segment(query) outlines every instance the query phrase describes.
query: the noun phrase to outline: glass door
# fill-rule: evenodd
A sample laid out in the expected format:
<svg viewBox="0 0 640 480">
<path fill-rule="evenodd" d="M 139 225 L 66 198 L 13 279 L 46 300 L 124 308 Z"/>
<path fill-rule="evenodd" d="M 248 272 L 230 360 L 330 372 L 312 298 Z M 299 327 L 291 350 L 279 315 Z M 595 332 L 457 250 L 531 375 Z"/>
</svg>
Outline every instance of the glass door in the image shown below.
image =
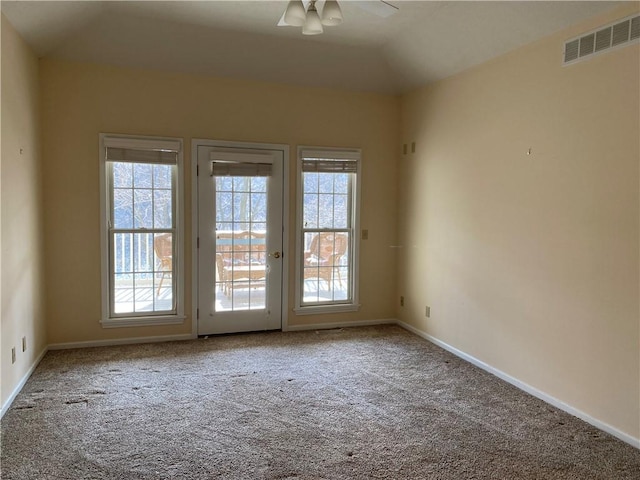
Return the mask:
<svg viewBox="0 0 640 480">
<path fill-rule="evenodd" d="M 198 292 L 198 335 L 276 329 L 281 329 L 282 287 L 282 210 L 283 151 L 274 150 L 240 149 L 225 147 L 199 146 L 198 151 L 198 277 L 199 281 Z"/>
</svg>

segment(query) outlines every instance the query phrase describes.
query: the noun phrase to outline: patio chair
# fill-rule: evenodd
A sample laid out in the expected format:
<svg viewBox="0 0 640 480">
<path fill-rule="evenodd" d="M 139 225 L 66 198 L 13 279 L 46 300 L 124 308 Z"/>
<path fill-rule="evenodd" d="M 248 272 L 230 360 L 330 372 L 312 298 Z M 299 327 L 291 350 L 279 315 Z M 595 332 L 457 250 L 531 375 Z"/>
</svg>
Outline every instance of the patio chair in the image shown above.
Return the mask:
<svg viewBox="0 0 640 480">
<path fill-rule="evenodd" d="M 309 250 L 304 252 L 304 279 L 311 278 L 321 279 L 327 282 L 328 288 L 330 291 L 336 275 L 340 286 L 342 286 L 341 268 L 335 268 L 340 266 L 340 259 L 345 255 L 348 244 L 348 240 L 347 235 L 343 233 L 325 232 L 319 232 L 312 239 Z"/>
<path fill-rule="evenodd" d="M 160 263 L 160 270 L 162 274 L 157 290 L 156 295 L 157 297 L 159 295 L 165 276 L 171 277 L 173 268 L 172 255 L 172 233 L 157 234 L 154 239 L 154 251 Z"/>
</svg>

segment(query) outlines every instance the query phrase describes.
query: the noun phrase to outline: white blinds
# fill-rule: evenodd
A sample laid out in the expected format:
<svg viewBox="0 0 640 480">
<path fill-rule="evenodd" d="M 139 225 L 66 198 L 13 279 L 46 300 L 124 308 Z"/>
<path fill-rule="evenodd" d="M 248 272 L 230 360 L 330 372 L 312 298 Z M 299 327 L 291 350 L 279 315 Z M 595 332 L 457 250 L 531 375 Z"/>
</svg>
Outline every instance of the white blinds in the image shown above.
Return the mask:
<svg viewBox="0 0 640 480">
<path fill-rule="evenodd" d="M 272 169 L 272 165 L 267 163 L 244 163 L 229 161 L 212 161 L 212 175 L 217 176 L 239 176 L 243 177 L 270 176 Z"/>
<path fill-rule="evenodd" d="M 150 163 L 177 164 L 181 146 L 179 141 L 169 140 L 156 140 L 134 139 L 119 137 L 104 137 L 105 159 L 108 161 L 114 161 L 136 163 Z"/>
<path fill-rule="evenodd" d="M 302 171 L 307 172 L 334 173 L 357 173 L 358 165 L 360 158 L 360 152 L 355 150 L 323 150 L 301 149 L 300 153 L 302 161 Z"/>
<path fill-rule="evenodd" d="M 267 161 L 273 156 L 269 153 L 258 153 L 239 151 L 216 150 L 210 154 L 211 165 L 210 174 L 213 176 L 241 176 L 246 177 L 257 176 L 259 177 L 270 176 L 272 172 L 272 163 Z"/>
</svg>

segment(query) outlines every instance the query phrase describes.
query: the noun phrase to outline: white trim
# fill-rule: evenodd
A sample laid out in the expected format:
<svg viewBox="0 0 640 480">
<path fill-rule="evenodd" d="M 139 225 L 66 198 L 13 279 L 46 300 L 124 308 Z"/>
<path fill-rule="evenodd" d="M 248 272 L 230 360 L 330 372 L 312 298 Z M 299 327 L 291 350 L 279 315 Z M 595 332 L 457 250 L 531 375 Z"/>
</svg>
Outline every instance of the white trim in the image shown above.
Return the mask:
<svg viewBox="0 0 640 480">
<path fill-rule="evenodd" d="M 137 337 L 118 339 L 113 339 L 62 343 L 52 344 L 47 348 L 50 350 L 59 350 L 81 348 L 99 347 L 106 346 L 113 346 L 137 344 L 154 343 L 191 340 L 195 339 L 198 337 L 191 334 L 180 334 L 178 335 L 150 336 L 151 337 Z"/>
<path fill-rule="evenodd" d="M 191 304 L 192 306 L 191 327 L 192 336 L 197 337 L 198 325 L 198 239 L 199 235 L 198 226 L 198 191 L 197 152 L 198 140 L 192 138 L 191 145 L 191 214 L 192 237 L 191 250 L 191 269 L 192 273 L 191 290 Z"/>
<path fill-rule="evenodd" d="M 48 350 L 48 347 L 45 346 L 42 351 L 35 360 L 31 366 L 23 376 L 7 399 L 5 403 L 2 407 L 0 413 L 0 418 L 2 418 L 7 411 L 8 411 L 16 397 L 20 392 L 32 374 L 33 373 Z"/>
<path fill-rule="evenodd" d="M 289 259 L 295 257 L 294 252 L 289 249 L 290 225 L 289 227 L 290 207 L 290 145 L 281 145 L 283 154 L 284 170 L 283 186 L 282 213 L 282 221 L 283 235 L 282 239 L 283 247 L 283 257 L 282 286 L 281 290 L 282 300 L 282 318 L 281 327 L 282 331 L 286 331 L 288 327 L 289 301 L 289 269 L 290 263 Z"/>
<path fill-rule="evenodd" d="M 293 309 L 297 316 L 324 314 L 359 311 L 361 304 L 351 303 L 346 303 L 344 304 L 336 304 L 318 305 L 299 307 L 298 306 Z"/>
<path fill-rule="evenodd" d="M 446 343 L 404 322 L 398 320 L 397 325 L 446 350 L 464 360 L 488 372 L 543 401 L 580 419 L 605 432 L 631 445 L 636 448 L 640 449 L 640 439 L 634 437 L 621 431 L 610 425 L 597 419 L 546 393 L 509 375 L 502 371 Z"/>
<path fill-rule="evenodd" d="M 156 316 L 126 317 L 102 320 L 101 323 L 103 328 L 114 328 L 140 326 L 154 326 L 167 325 L 182 324 L 187 317 L 184 315 L 160 315 Z"/>
<path fill-rule="evenodd" d="M 336 322 L 330 323 L 305 324 L 295 325 L 289 325 L 286 331 L 293 331 L 316 330 L 342 328 L 357 327 L 381 325 L 393 325 L 399 322 L 395 319 L 391 318 L 389 319 L 361 320 L 357 321 Z"/>
<path fill-rule="evenodd" d="M 361 157 L 361 153 L 360 149 L 339 148 L 333 147 L 299 147 L 299 156 L 303 157 L 324 159 L 327 158 L 335 159 L 359 161 Z"/>
<path fill-rule="evenodd" d="M 199 216 L 198 207 L 198 179 L 197 174 L 198 146 L 213 147 L 227 147 L 233 149 L 271 150 L 281 152 L 283 160 L 283 196 L 282 227 L 283 231 L 282 244 L 281 331 L 287 331 L 289 309 L 288 300 L 289 263 L 290 254 L 289 247 L 289 206 L 290 184 L 290 146 L 286 144 L 260 143 L 192 138 L 191 145 L 191 161 L 192 221 L 192 334 L 197 337 L 198 327 L 198 317 L 197 319 L 199 281 L 197 240 L 199 236 L 198 225 Z"/>
</svg>

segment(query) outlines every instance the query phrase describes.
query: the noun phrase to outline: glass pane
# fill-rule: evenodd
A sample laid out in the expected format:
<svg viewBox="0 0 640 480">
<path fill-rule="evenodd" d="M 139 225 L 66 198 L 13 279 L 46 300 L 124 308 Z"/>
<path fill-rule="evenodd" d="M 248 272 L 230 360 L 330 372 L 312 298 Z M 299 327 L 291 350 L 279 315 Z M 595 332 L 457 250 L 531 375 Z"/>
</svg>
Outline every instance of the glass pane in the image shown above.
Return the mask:
<svg viewBox="0 0 640 480">
<path fill-rule="evenodd" d="M 154 234 L 154 246 L 153 244 L 155 271 L 164 271 L 173 272 L 173 235 L 170 233 L 163 233 L 161 234 Z"/>
<path fill-rule="evenodd" d="M 114 254 L 113 263 L 113 268 L 115 273 L 125 273 L 133 271 L 132 250 L 132 245 L 133 235 L 129 233 L 120 233 L 114 234 L 113 239 L 114 244 L 113 247 Z"/>
<path fill-rule="evenodd" d="M 152 196 L 152 190 L 148 189 L 136 189 L 134 192 L 134 228 L 153 228 Z"/>
<path fill-rule="evenodd" d="M 173 259 L 172 240 L 173 236 L 169 233 L 155 235 L 154 246 L 156 257 L 156 265 L 157 269 L 155 274 L 153 283 L 154 305 L 155 310 L 173 310 Z"/>
<path fill-rule="evenodd" d="M 333 221 L 333 195 L 329 194 L 319 194 L 319 228 L 334 228 Z"/>
<path fill-rule="evenodd" d="M 154 235 L 155 271 L 153 288 L 154 302 L 154 310 L 166 311 L 173 309 L 173 296 L 174 292 L 173 275 L 174 268 L 173 253 L 173 235 L 168 233 Z"/>
<path fill-rule="evenodd" d="M 230 192 L 216 192 L 216 218 L 218 222 L 231 222 L 233 219 L 233 194 Z"/>
<path fill-rule="evenodd" d="M 334 174 L 335 179 L 334 180 L 334 190 L 336 193 L 347 194 L 348 192 L 349 178 L 349 174 L 342 173 L 338 174 Z"/>
<path fill-rule="evenodd" d="M 152 164 L 137 164 L 133 164 L 133 168 L 134 176 L 133 174 L 135 188 L 152 188 Z"/>
<path fill-rule="evenodd" d="M 335 174 L 331 173 L 319 173 L 319 193 L 333 193 L 333 181 Z"/>
<path fill-rule="evenodd" d="M 171 189 L 172 185 L 172 166 L 168 165 L 154 165 L 153 169 L 154 175 L 154 182 L 153 184 L 154 188 Z"/>
<path fill-rule="evenodd" d="M 114 312 L 118 314 L 128 313 L 133 311 L 133 276 L 128 274 L 116 274 L 114 277 Z"/>
<path fill-rule="evenodd" d="M 149 273 L 140 273 L 138 274 L 134 274 L 134 312 L 146 312 L 153 311 L 153 275 Z"/>
<path fill-rule="evenodd" d="M 216 231 L 231 231 L 233 228 L 233 224 L 230 222 L 225 222 L 221 223 L 217 223 L 216 226 Z"/>
<path fill-rule="evenodd" d="M 154 228 L 172 228 L 172 194 L 170 190 L 154 190 Z"/>
<path fill-rule="evenodd" d="M 347 266 L 342 266 L 336 269 L 337 279 L 338 281 L 336 285 L 337 287 L 334 292 L 336 300 L 350 300 L 351 298 L 349 284 L 350 286 L 349 270 Z"/>
<path fill-rule="evenodd" d="M 267 195 L 263 193 L 251 193 L 251 220 L 254 222 L 266 222 L 267 218 Z"/>
<path fill-rule="evenodd" d="M 317 240 L 314 243 L 314 241 L 318 236 L 318 234 L 308 232 L 304 234 L 304 243 L 305 261 L 309 255 L 317 257 L 319 256 L 319 244 Z"/>
<path fill-rule="evenodd" d="M 233 188 L 235 192 L 249 192 L 251 183 L 251 177 L 233 177 Z"/>
<path fill-rule="evenodd" d="M 320 301 L 320 282 L 319 277 L 317 273 L 317 268 L 304 268 L 304 276 L 305 280 L 303 285 L 304 289 L 303 294 L 303 302 L 305 303 L 310 302 L 314 303 Z"/>
<path fill-rule="evenodd" d="M 118 162 L 113 162 L 113 183 L 114 187 L 127 188 L 131 188 L 133 185 L 133 173 L 132 164 L 128 163 Z"/>
<path fill-rule="evenodd" d="M 262 309 L 266 308 L 266 293 L 264 287 L 260 288 L 256 282 L 253 282 L 253 288 L 249 289 L 250 294 L 249 303 L 249 309 Z"/>
<path fill-rule="evenodd" d="M 214 178 L 216 178 L 216 190 L 220 192 L 221 191 L 232 191 L 232 187 L 233 185 L 232 181 L 232 177 L 221 177 L 219 176 Z"/>
<path fill-rule="evenodd" d="M 248 253 L 247 246 L 237 243 L 239 242 L 234 242 L 232 257 L 232 268 L 237 266 L 248 265 Z"/>
<path fill-rule="evenodd" d="M 267 189 L 267 177 L 252 177 L 251 180 L 251 191 L 254 192 L 262 193 L 266 193 Z"/>
<path fill-rule="evenodd" d="M 318 228 L 318 194 L 304 194 L 303 203 L 303 228 Z"/>
<path fill-rule="evenodd" d="M 348 204 L 348 195 L 339 194 L 334 196 L 334 228 L 348 228 L 349 217 Z"/>
<path fill-rule="evenodd" d="M 154 272 L 153 234 L 149 233 L 137 233 L 133 235 L 133 245 L 134 271 L 139 273 L 142 272 Z"/>
<path fill-rule="evenodd" d="M 314 173 L 305 172 L 303 175 L 304 193 L 318 193 L 318 174 Z"/>
<path fill-rule="evenodd" d="M 133 189 L 119 189 L 114 189 L 113 196 L 113 206 L 114 228 L 121 229 L 129 229 L 133 227 Z"/>
<path fill-rule="evenodd" d="M 237 229 L 244 230 L 248 230 L 250 217 L 250 193 L 246 192 L 233 192 L 233 220 L 236 224 Z"/>
</svg>

